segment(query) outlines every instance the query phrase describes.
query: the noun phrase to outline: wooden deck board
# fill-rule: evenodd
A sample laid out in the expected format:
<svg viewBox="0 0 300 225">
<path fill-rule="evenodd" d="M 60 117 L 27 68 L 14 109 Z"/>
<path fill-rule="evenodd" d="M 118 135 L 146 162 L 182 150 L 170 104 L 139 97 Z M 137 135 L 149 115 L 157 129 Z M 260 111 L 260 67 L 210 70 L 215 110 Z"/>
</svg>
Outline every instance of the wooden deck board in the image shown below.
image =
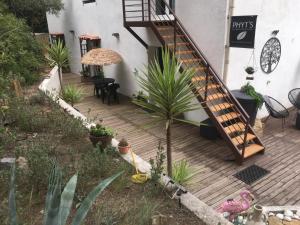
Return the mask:
<svg viewBox="0 0 300 225">
<path fill-rule="evenodd" d="M 300 131 L 293 128 L 294 118 L 293 113 L 289 118 L 284 132 L 281 128 L 281 120 L 270 119 L 267 123 L 264 133 L 261 138 L 266 147 L 266 151 L 264 155 L 257 155 L 248 159 L 241 167 L 234 162 L 224 161 L 224 158 L 231 155 L 231 151 L 222 140 L 212 141 L 207 140 L 200 137 L 198 127 L 181 123 L 174 124 L 172 134 L 173 160 L 178 161 L 183 159 L 187 160 L 194 170 L 195 174 L 191 183 L 187 188 L 199 198 L 211 206 L 216 207 L 222 202 L 229 198 L 237 198 L 242 190 L 249 190 L 256 196 L 255 203 L 260 203 L 266 205 L 291 205 L 300 204 Z M 134 151 L 145 160 L 155 157 L 156 149 L 160 140 L 165 147 L 165 136 L 164 125 L 158 124 L 152 127 L 145 126 L 145 123 L 149 123 L 152 119 L 150 115 L 143 112 L 144 111 L 131 103 L 127 97 L 121 96 L 120 100 L 120 104 L 113 104 L 109 106 L 106 104 L 102 104 L 102 100 L 93 95 L 93 89 L 92 85 L 80 83 L 80 77 L 72 74 L 64 74 L 64 82 L 80 85 L 84 89 L 86 96 L 83 101 L 75 106 L 81 112 L 89 118 L 93 118 L 97 115 L 103 119 L 103 123 L 111 127 L 116 130 L 118 134 L 116 138 L 119 139 L 126 137 L 132 145 Z M 253 164 L 258 165 L 270 171 L 268 175 L 252 184 L 253 185 L 247 185 L 234 177 L 233 174 Z"/>
</svg>

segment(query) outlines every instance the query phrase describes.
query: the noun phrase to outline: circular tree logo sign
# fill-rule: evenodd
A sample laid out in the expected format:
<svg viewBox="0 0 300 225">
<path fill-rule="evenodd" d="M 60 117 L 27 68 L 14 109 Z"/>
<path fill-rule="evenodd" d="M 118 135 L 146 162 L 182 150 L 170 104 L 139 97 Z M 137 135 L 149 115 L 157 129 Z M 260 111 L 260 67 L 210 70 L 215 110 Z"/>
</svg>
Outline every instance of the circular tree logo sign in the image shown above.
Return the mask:
<svg viewBox="0 0 300 225">
<path fill-rule="evenodd" d="M 260 64 L 262 71 L 268 74 L 274 71 L 279 63 L 281 56 L 281 45 L 279 39 L 275 37 L 272 37 L 266 42 L 262 50 L 260 60 Z"/>
</svg>

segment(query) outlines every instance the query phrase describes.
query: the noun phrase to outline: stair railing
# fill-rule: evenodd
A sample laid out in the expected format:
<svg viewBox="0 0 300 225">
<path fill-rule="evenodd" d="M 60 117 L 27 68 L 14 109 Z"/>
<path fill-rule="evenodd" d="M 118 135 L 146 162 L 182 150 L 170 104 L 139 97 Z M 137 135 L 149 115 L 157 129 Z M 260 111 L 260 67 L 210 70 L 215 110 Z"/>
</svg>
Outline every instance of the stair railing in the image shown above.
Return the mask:
<svg viewBox="0 0 300 225">
<path fill-rule="evenodd" d="M 144 4 L 148 5 L 148 21 L 153 24 L 158 21 L 160 21 L 163 23 L 167 23 L 168 26 L 172 25 L 174 29 L 174 39 L 173 43 L 174 47 L 173 49 L 176 54 L 177 46 L 177 27 L 182 31 L 185 37 L 196 51 L 197 54 L 206 68 L 205 89 L 205 94 L 204 100 L 207 101 L 208 91 L 208 84 L 209 76 L 212 75 L 218 83 L 219 82 L 229 95 L 231 102 L 233 101 L 233 105 L 237 108 L 241 115 L 244 119 L 245 126 L 244 137 L 244 142 L 242 143 L 238 142 L 243 145 L 242 151 L 242 155 L 244 158 L 244 153 L 246 145 L 247 139 L 247 135 L 249 128 L 249 116 L 234 97 L 228 89 L 212 67 L 211 67 L 209 62 L 204 55 L 198 46 L 184 27 L 179 19 L 178 19 L 173 10 L 164 0 L 161 1 L 164 2 L 164 7 L 167 7 L 170 12 L 174 18 L 170 18 L 169 14 L 159 15 L 151 14 L 153 9 L 155 13 L 155 7 L 157 7 L 153 0 L 148 0 L 145 4 L 145 1 L 141 0 L 142 16 L 142 21 L 146 21 L 144 12 L 145 12 Z M 122 0 L 123 4 L 123 13 L 124 21 L 126 21 L 126 5 L 124 0 Z M 125 0 L 132 2 L 137 0 Z M 161 4 L 157 6 L 162 8 Z M 152 18 L 155 18 L 154 22 Z M 162 16 L 163 20 L 160 18 Z"/>
</svg>

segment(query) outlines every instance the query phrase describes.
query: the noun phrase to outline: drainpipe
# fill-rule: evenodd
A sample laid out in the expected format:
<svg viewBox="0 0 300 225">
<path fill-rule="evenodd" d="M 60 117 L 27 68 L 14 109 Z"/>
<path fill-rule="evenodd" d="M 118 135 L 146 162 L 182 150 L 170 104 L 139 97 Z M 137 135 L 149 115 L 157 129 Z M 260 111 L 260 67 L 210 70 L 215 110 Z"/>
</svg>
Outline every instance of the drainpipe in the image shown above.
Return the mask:
<svg viewBox="0 0 300 225">
<path fill-rule="evenodd" d="M 231 17 L 232 15 L 233 17 L 234 5 L 234 0 L 228 0 L 227 3 L 227 16 L 226 33 L 225 42 L 224 59 L 224 63 L 223 78 L 223 82 L 227 85 L 228 74 L 229 64 L 230 48 L 229 46 L 230 36 Z"/>
</svg>

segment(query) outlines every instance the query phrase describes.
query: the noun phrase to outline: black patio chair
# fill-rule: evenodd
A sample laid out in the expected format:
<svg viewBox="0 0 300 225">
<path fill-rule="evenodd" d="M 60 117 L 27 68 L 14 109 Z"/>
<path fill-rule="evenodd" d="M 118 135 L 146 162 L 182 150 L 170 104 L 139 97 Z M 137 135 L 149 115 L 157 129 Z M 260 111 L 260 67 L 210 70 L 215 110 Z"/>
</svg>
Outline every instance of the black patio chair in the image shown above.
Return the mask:
<svg viewBox="0 0 300 225">
<path fill-rule="evenodd" d="M 105 95 L 104 93 L 105 98 L 107 98 L 107 104 L 110 105 L 111 101 L 112 96 L 113 97 L 115 102 L 117 102 L 119 105 L 119 99 L 117 90 L 121 87 L 120 86 L 118 83 L 111 83 L 109 84 L 108 84 L 104 91 L 105 91 Z M 103 102 L 104 104 L 104 101 Z"/>
<path fill-rule="evenodd" d="M 300 110 L 300 88 L 296 88 L 292 90 L 288 93 L 288 98 L 292 105 L 296 107 L 296 108 Z"/>
<path fill-rule="evenodd" d="M 269 115 L 266 121 L 270 116 L 277 119 L 282 119 L 282 127 L 284 130 L 285 121 L 288 116 L 289 116 L 289 112 L 280 102 L 273 98 L 269 96 L 263 96 L 265 104 L 266 107 L 269 113 Z"/>
</svg>

